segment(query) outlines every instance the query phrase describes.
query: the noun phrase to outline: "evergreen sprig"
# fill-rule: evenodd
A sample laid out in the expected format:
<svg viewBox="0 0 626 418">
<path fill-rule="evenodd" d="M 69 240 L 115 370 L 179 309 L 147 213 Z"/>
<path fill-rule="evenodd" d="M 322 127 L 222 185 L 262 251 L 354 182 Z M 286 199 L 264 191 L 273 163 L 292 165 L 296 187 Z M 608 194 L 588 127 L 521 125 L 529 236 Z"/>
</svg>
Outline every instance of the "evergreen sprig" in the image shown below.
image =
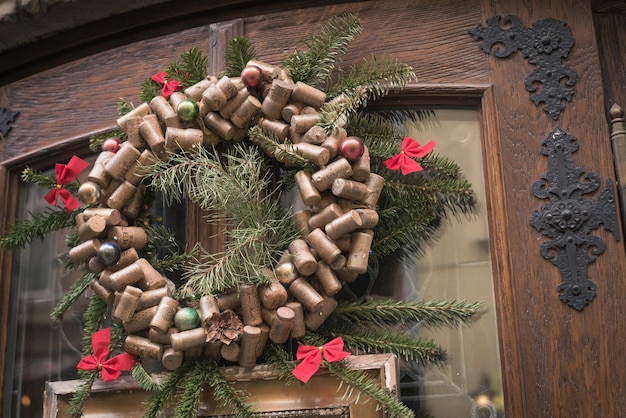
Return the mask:
<svg viewBox="0 0 626 418">
<path fill-rule="evenodd" d="M 68 411 L 72 418 L 78 418 L 82 416 L 83 407 L 85 402 L 91 395 L 91 389 L 99 373 L 96 369 L 93 371 L 80 371 L 81 383 L 80 385 L 73 394 L 70 400 Z"/>
<path fill-rule="evenodd" d="M 272 133 L 258 126 L 255 126 L 249 130 L 249 137 L 252 143 L 258 147 L 267 155 L 286 165 L 287 167 L 310 168 L 314 166 L 311 162 L 306 159 L 303 155 L 295 150 L 292 144 L 287 143 L 283 143 Z"/>
<path fill-rule="evenodd" d="M 57 322 L 61 320 L 63 315 L 83 293 L 89 286 L 92 280 L 97 276 L 93 273 L 85 271 L 77 281 L 73 283 L 69 290 L 51 312 L 51 318 L 53 322 Z"/>
<path fill-rule="evenodd" d="M 482 302 L 451 301 L 431 300 L 427 301 L 401 302 L 390 300 L 370 301 L 361 300 L 357 301 L 342 301 L 333 312 L 329 320 L 339 320 L 346 323 L 356 323 L 367 322 L 380 326 L 400 324 L 405 324 L 410 322 L 419 323 L 425 327 L 455 326 L 469 322 L 479 311 L 483 304 Z"/>
<path fill-rule="evenodd" d="M 298 383 L 298 379 L 293 375 L 294 363 L 292 356 L 282 346 L 270 342 L 266 347 L 263 359 L 265 363 L 271 365 L 275 371 L 286 384 Z"/>
<path fill-rule="evenodd" d="M 82 322 L 83 320 L 82 356 L 90 355 L 93 351 L 92 344 L 92 334 L 97 331 L 100 327 L 104 318 L 108 308 L 106 303 L 97 295 L 93 294 L 90 299 L 89 303 L 83 315 Z"/>
<path fill-rule="evenodd" d="M 159 417 L 165 402 L 174 398 L 179 387 L 184 378 L 194 367 L 194 363 L 190 361 L 184 361 L 180 367 L 167 376 L 157 391 L 153 391 L 147 407 L 143 416 L 143 418 L 154 418 Z"/>
<path fill-rule="evenodd" d="M 202 360 L 202 371 L 207 383 L 213 390 L 213 398 L 219 406 L 232 410 L 235 416 L 243 418 L 251 418 L 255 416 L 251 409 L 250 401 L 248 396 L 243 391 L 235 390 L 233 386 L 226 380 L 220 371 L 217 363 L 211 360 Z"/>
<path fill-rule="evenodd" d="M 201 395 L 204 389 L 205 384 L 209 377 L 209 375 L 206 371 L 208 361 L 197 360 L 189 372 L 185 375 L 183 380 L 180 385 L 175 410 L 175 418 L 196 418 L 198 415 L 198 407 Z"/>
<path fill-rule="evenodd" d="M 245 37 L 237 37 L 230 39 L 227 43 L 225 53 L 225 66 L 224 75 L 231 77 L 239 77 L 242 71 L 250 60 L 256 59 L 257 55 L 254 47 L 249 38 Z"/>
<path fill-rule="evenodd" d="M 283 62 L 283 66 L 288 69 L 294 83 L 299 81 L 323 89 L 329 81 L 336 62 L 347 50 L 351 43 L 361 32 L 360 20 L 352 14 L 337 16 L 318 26 L 309 36 L 308 42 L 306 40 L 307 51 L 295 49 Z"/>
<path fill-rule="evenodd" d="M 207 77 L 208 69 L 208 57 L 199 49 L 194 47 L 182 53 L 177 60 L 167 66 L 165 72 L 171 79 L 180 81 L 183 85 L 184 88 L 188 87 L 199 82 Z"/>
<path fill-rule="evenodd" d="M 123 131 L 119 129 L 115 129 L 94 135 L 89 138 L 89 149 L 95 153 L 98 153 L 102 151 L 102 146 L 105 140 L 109 138 L 119 138 L 123 142 L 127 140 L 127 134 Z M 128 113 L 129 110 L 123 113 Z"/>
<path fill-rule="evenodd" d="M 154 380 L 154 378 L 146 371 L 141 362 L 136 362 L 131 371 L 132 376 L 139 386 L 139 387 L 145 391 L 154 393 L 159 392 L 163 389 L 161 384 Z"/>
<path fill-rule="evenodd" d="M 41 213 L 29 213 L 32 219 L 26 219 L 18 221 L 10 232 L 0 236 L 0 248 L 13 249 L 24 248 L 36 239 L 42 240 L 48 235 L 54 232 L 70 227 L 75 226 L 75 216 L 77 212 L 69 213 L 64 210 L 45 208 Z"/>
</svg>

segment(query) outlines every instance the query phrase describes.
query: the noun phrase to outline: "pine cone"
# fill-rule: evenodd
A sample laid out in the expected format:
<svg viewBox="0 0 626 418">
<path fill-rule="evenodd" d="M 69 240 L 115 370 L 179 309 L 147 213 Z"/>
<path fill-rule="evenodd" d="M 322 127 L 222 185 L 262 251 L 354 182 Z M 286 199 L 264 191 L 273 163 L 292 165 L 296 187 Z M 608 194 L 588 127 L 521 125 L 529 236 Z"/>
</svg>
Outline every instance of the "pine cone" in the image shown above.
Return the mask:
<svg viewBox="0 0 626 418">
<path fill-rule="evenodd" d="M 226 310 L 218 314 L 215 314 L 205 321 L 204 325 L 206 336 L 206 342 L 215 342 L 220 341 L 227 345 L 238 338 L 242 333 L 242 323 L 238 316 L 231 310 Z"/>
</svg>

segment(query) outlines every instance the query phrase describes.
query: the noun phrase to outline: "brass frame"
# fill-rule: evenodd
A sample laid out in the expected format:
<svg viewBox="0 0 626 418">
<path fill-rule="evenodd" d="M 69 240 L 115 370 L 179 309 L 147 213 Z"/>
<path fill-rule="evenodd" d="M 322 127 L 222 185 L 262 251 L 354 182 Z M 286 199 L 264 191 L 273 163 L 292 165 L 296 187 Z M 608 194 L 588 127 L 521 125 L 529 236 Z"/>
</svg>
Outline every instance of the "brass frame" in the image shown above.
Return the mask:
<svg viewBox="0 0 626 418">
<path fill-rule="evenodd" d="M 382 418 L 386 416 L 384 410 L 372 399 L 356 390 L 352 390 L 325 369 L 321 369 L 307 383 L 288 384 L 283 380 L 268 365 L 258 365 L 252 368 L 234 367 L 226 367 L 221 370 L 228 382 L 233 382 L 235 390 L 243 391 L 251 396 L 254 410 L 261 413 L 261 417 L 292 417 L 305 418 L 320 417 L 343 418 Z M 117 381 L 105 383 L 99 379 L 93 384 L 91 398 L 84 404 L 84 418 L 101 416 L 104 410 L 109 418 L 116 416 L 130 418 L 143 416 L 146 401 L 151 395 L 138 387 L 132 377 L 124 376 Z M 398 397 L 398 368 L 396 356 L 389 354 L 372 354 L 351 356 L 344 361 L 353 369 L 366 370 L 387 390 Z M 68 411 L 69 401 L 82 382 L 78 380 L 57 382 L 47 382 L 44 397 L 44 418 L 62 418 L 69 417 Z M 219 407 L 214 402 L 209 388 L 204 393 L 199 405 L 199 417 L 235 417 L 229 411 Z M 171 416 L 174 405 L 170 405 L 163 411 L 166 416 Z"/>
</svg>

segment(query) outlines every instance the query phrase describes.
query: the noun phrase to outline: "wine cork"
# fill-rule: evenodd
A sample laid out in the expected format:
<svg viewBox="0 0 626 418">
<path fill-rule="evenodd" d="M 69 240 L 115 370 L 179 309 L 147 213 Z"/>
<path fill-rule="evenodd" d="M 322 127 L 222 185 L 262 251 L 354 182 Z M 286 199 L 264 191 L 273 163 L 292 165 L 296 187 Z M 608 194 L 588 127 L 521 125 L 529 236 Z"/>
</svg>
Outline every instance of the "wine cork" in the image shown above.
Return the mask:
<svg viewBox="0 0 626 418">
<path fill-rule="evenodd" d="M 226 95 L 227 99 L 234 97 L 238 93 L 239 89 L 243 87 L 243 85 L 240 78 L 236 77 L 237 78 L 231 78 L 224 76 L 218 80 L 215 85 Z"/>
<path fill-rule="evenodd" d="M 292 84 L 284 80 L 277 79 L 272 82 L 269 91 L 263 101 L 261 109 L 262 113 L 271 119 L 277 120 L 281 117 L 282 108 L 288 103 L 293 88 Z"/>
<path fill-rule="evenodd" d="M 320 262 L 317 270 L 315 274 L 322 289 L 324 294 L 332 296 L 339 292 L 342 288 L 342 283 L 337 277 L 334 272 L 328 264 L 322 261 Z"/>
<path fill-rule="evenodd" d="M 106 269 L 106 266 L 98 256 L 94 256 L 87 261 L 86 266 L 85 266 L 88 271 L 94 273 L 100 273 Z"/>
<path fill-rule="evenodd" d="M 312 181 L 319 191 L 323 191 L 329 189 L 335 179 L 342 178 L 349 178 L 352 174 L 352 167 L 346 158 L 340 158 L 327 165 L 322 169 L 312 174 Z"/>
<path fill-rule="evenodd" d="M 269 330 L 270 328 L 268 324 L 264 323 L 258 326 L 260 330 L 260 335 L 259 339 L 257 343 L 256 352 L 256 356 L 257 358 L 262 356 L 266 346 L 269 339 Z"/>
<path fill-rule="evenodd" d="M 162 345 L 156 344 L 146 338 L 135 335 L 128 335 L 125 340 L 123 346 L 124 351 L 141 357 L 147 359 L 161 360 L 163 354 L 164 348 Z"/>
<path fill-rule="evenodd" d="M 221 360 L 221 348 L 223 344 L 221 341 L 216 341 L 214 342 L 207 342 L 204 347 L 204 351 L 203 353 L 204 357 L 217 361 Z"/>
<path fill-rule="evenodd" d="M 324 103 L 326 99 L 326 93 L 320 90 L 306 84 L 302 82 L 298 81 L 293 89 L 291 96 L 294 101 L 300 102 L 311 106 L 317 109 L 321 107 Z"/>
<path fill-rule="evenodd" d="M 135 163 L 140 156 L 141 152 L 131 144 L 127 142 L 124 142 L 116 153 L 104 163 L 104 169 L 111 178 L 122 180 L 125 174 Z"/>
<path fill-rule="evenodd" d="M 175 153 L 181 151 L 188 151 L 193 148 L 198 148 L 202 146 L 204 138 L 202 130 L 191 128 L 183 129 L 171 127 L 167 127 L 165 135 L 165 147 L 168 152 Z"/>
<path fill-rule="evenodd" d="M 338 199 L 334 196 L 330 190 L 320 192 L 321 198 L 320 202 L 316 205 L 311 206 L 311 210 L 314 214 L 321 212 L 325 208 L 330 205 L 338 202 Z"/>
<path fill-rule="evenodd" d="M 313 184 L 311 180 L 311 175 L 308 171 L 304 170 L 299 170 L 295 175 L 295 181 L 298 188 L 304 204 L 308 206 L 316 204 L 320 201 L 321 197 L 319 192 Z"/>
<path fill-rule="evenodd" d="M 302 337 L 306 334 L 306 327 L 304 321 L 304 311 L 303 307 L 301 303 L 296 301 L 286 303 L 285 307 L 293 311 L 294 317 L 289 336 L 289 338 L 298 339 Z"/>
<path fill-rule="evenodd" d="M 215 315 L 220 313 L 220 311 L 217 300 L 214 296 L 210 295 L 205 295 L 200 298 L 199 304 L 201 324 L 205 324 L 209 320 Z"/>
<path fill-rule="evenodd" d="M 136 186 L 142 181 L 145 176 L 143 172 L 146 166 L 152 165 L 156 157 L 154 155 L 151 150 L 147 149 L 142 151 L 142 152 L 137 160 L 134 165 L 132 165 L 126 173 L 124 177 L 125 180 Z"/>
<path fill-rule="evenodd" d="M 90 287 L 93 292 L 100 297 L 100 299 L 104 301 L 107 305 L 111 306 L 113 304 L 115 297 L 115 292 L 104 287 L 95 279 L 90 282 Z"/>
<path fill-rule="evenodd" d="M 352 179 L 359 182 L 364 182 L 368 179 L 371 172 L 370 169 L 370 157 L 368 148 L 364 146 L 364 151 L 361 157 L 355 161 L 352 162 L 352 168 L 353 172 Z"/>
<path fill-rule="evenodd" d="M 105 221 L 107 226 L 114 226 L 119 225 L 122 221 L 121 213 L 117 210 L 112 208 L 98 207 L 100 208 L 88 208 L 83 211 L 83 219 L 87 220 L 95 216 L 102 217 Z"/>
<path fill-rule="evenodd" d="M 345 256 L 343 254 L 339 256 L 330 264 L 329 265 L 333 271 L 337 271 L 344 268 L 347 260 Z"/>
<path fill-rule="evenodd" d="M 340 151 L 341 143 L 347 136 L 347 132 L 344 128 L 340 128 L 336 131 L 326 137 L 326 139 L 322 142 L 321 146 L 329 151 L 331 160 L 333 159 L 338 155 Z"/>
<path fill-rule="evenodd" d="M 174 316 L 179 308 L 179 303 L 174 299 L 168 296 L 162 298 L 160 302 L 157 306 L 156 312 L 150 323 L 150 328 L 161 333 L 165 333 L 171 325 L 173 321 Z"/>
<path fill-rule="evenodd" d="M 143 121 L 143 116 L 133 116 L 128 118 L 126 124 L 127 142 L 132 145 L 139 150 L 144 150 L 149 146 L 140 133 L 139 128 L 140 125 Z"/>
<path fill-rule="evenodd" d="M 243 324 L 255 326 L 259 325 L 263 322 L 261 310 L 261 303 L 259 297 L 257 286 L 252 284 L 245 284 L 240 286 L 241 307 L 243 320 Z"/>
<path fill-rule="evenodd" d="M 281 283 L 277 281 L 273 281 L 268 284 L 260 286 L 259 289 L 259 297 L 262 304 L 264 308 L 269 309 L 276 309 L 281 306 L 287 301 L 288 295 L 287 291 Z"/>
<path fill-rule="evenodd" d="M 290 126 L 293 132 L 300 134 L 304 134 L 311 128 L 316 125 L 319 121 L 319 116 L 317 113 L 309 114 L 304 114 L 300 113 L 302 114 L 292 116 L 290 122 Z"/>
<path fill-rule="evenodd" d="M 318 145 L 302 142 L 293 145 L 293 151 L 301 155 L 306 159 L 312 163 L 318 166 L 323 166 L 327 164 L 330 159 L 330 154 L 328 150 Z"/>
<path fill-rule="evenodd" d="M 218 307 L 221 313 L 222 312 L 229 309 L 234 310 L 238 309 L 241 305 L 241 298 L 237 292 L 231 292 L 227 293 L 220 294 L 217 298 Z"/>
<path fill-rule="evenodd" d="M 116 122 L 120 128 L 124 131 L 126 131 L 126 125 L 129 118 L 136 117 L 143 117 L 151 113 L 152 111 L 148 103 L 144 102 L 129 112 L 117 119 Z"/>
<path fill-rule="evenodd" d="M 359 182 L 352 180 L 342 178 L 338 178 L 333 181 L 331 188 L 333 194 L 338 197 L 360 202 L 364 202 L 369 196 L 370 191 L 364 183 Z"/>
<path fill-rule="evenodd" d="M 277 120 L 273 120 L 265 118 L 258 118 L 257 123 L 258 126 L 270 132 L 276 136 L 279 140 L 284 142 L 289 134 L 289 125 Z"/>
<path fill-rule="evenodd" d="M 323 260 L 330 264 L 342 253 L 338 246 L 329 238 L 329 236 L 325 233 L 319 228 L 315 228 L 305 239 L 306 241 L 317 253 Z M 357 214 L 357 218 L 360 220 Z"/>
<path fill-rule="evenodd" d="M 311 252 L 307 242 L 301 239 L 298 239 L 291 242 L 288 247 L 288 250 L 292 256 L 292 261 L 299 273 L 305 276 L 313 274 L 317 268 L 317 261 Z"/>
<path fill-rule="evenodd" d="M 364 202 L 367 206 L 371 208 L 375 208 L 378 200 L 383 189 L 385 180 L 383 177 L 374 173 L 370 173 L 370 175 L 364 184 L 366 185 L 369 191 L 369 195 Z"/>
<path fill-rule="evenodd" d="M 238 107 L 232 115 L 230 119 L 233 125 L 239 128 L 243 128 L 249 124 L 252 119 L 258 112 L 261 108 L 261 103 L 258 99 L 253 96 L 248 96 L 244 102 Z"/>
<path fill-rule="evenodd" d="M 212 145 L 216 145 L 219 141 L 220 139 L 218 135 L 211 131 L 203 128 L 203 146 L 205 147 L 209 147 Z"/>
<path fill-rule="evenodd" d="M 293 102 L 286 104 L 283 108 L 281 112 L 281 116 L 283 120 L 290 123 L 291 119 L 294 115 L 299 115 L 303 106 L 301 103 Z"/>
<path fill-rule="evenodd" d="M 271 324 L 276 314 L 276 309 L 264 309 L 266 308 L 262 309 L 262 315 L 264 323 Z"/>
<path fill-rule="evenodd" d="M 324 322 L 333 311 L 334 311 L 338 304 L 334 298 L 326 295 L 323 299 L 323 306 L 319 311 L 315 312 L 311 312 L 305 313 L 305 324 L 307 329 L 313 330 L 317 330 Z"/>
<path fill-rule="evenodd" d="M 134 247 L 131 247 L 121 252 L 120 258 L 116 264 L 107 266 L 108 270 L 112 272 L 118 271 L 131 264 L 138 260 L 139 258 L 137 251 Z"/>
<path fill-rule="evenodd" d="M 294 222 L 296 229 L 300 236 L 305 237 L 310 233 L 311 229 L 308 222 L 311 217 L 311 210 L 306 209 L 295 212 L 293 215 Z"/>
<path fill-rule="evenodd" d="M 176 351 L 184 351 L 196 347 L 204 347 L 206 340 L 206 334 L 204 328 L 200 327 L 171 334 L 170 339 L 172 348 Z"/>
<path fill-rule="evenodd" d="M 79 239 L 83 242 L 99 236 L 103 233 L 106 227 L 106 221 L 104 217 L 98 216 L 93 216 L 86 220 L 78 229 L 78 235 Z"/>
<path fill-rule="evenodd" d="M 331 239 L 336 240 L 347 234 L 351 233 L 357 229 L 362 228 L 363 224 L 362 218 L 356 210 L 351 210 L 332 221 L 325 226 L 325 232 Z"/>
<path fill-rule="evenodd" d="M 304 279 L 300 277 L 293 281 L 289 287 L 290 292 L 298 302 L 300 302 L 307 311 L 312 312 L 316 312 L 323 308 L 324 301 L 323 297 Z"/>
<path fill-rule="evenodd" d="M 150 106 L 153 112 L 163 121 L 173 116 L 177 116 L 176 111 L 164 96 L 158 95 L 153 98 L 150 102 Z"/>
<path fill-rule="evenodd" d="M 87 179 L 92 182 L 96 184 L 102 188 L 104 188 L 109 184 L 111 177 L 105 169 L 105 162 L 112 158 L 116 154 L 110 151 L 102 151 L 98 156 L 95 161 L 93 166 L 88 175 Z"/>
<path fill-rule="evenodd" d="M 132 199 L 136 193 L 137 189 L 133 184 L 127 181 L 123 181 L 120 185 L 111 195 L 107 200 L 107 206 L 119 210 L 123 209 Z"/>
<path fill-rule="evenodd" d="M 370 250 L 373 237 L 373 231 L 369 230 L 365 230 L 352 233 L 351 248 L 346 263 L 346 269 L 352 271 L 362 274 L 366 272 L 368 264 Z"/>
<path fill-rule="evenodd" d="M 185 357 L 183 352 L 175 351 L 172 347 L 168 347 L 164 349 L 162 357 L 162 364 L 165 369 L 172 371 L 177 369 L 181 366 L 183 361 Z"/>
<path fill-rule="evenodd" d="M 271 82 L 279 77 L 281 70 L 279 67 L 261 61 L 254 59 L 256 60 L 251 60 L 247 62 L 246 66 L 256 66 L 261 70 L 264 80 L 268 82 Z"/>
<path fill-rule="evenodd" d="M 148 337 L 152 342 L 166 346 L 171 345 L 171 335 L 179 331 L 175 327 L 170 327 L 164 334 L 154 329 L 150 329 L 148 332 Z"/>
<path fill-rule="evenodd" d="M 229 344 L 224 344 L 220 347 L 220 351 L 221 357 L 225 360 L 229 362 L 237 362 L 239 358 L 240 346 L 236 342 L 232 342 Z"/>
<path fill-rule="evenodd" d="M 157 306 L 164 297 L 172 297 L 172 292 L 170 288 L 166 286 L 159 288 L 143 291 L 136 309 L 139 310 L 145 309 L 153 306 Z"/>
<path fill-rule="evenodd" d="M 136 310 L 139 303 L 139 300 L 142 294 L 142 290 L 132 286 L 126 286 L 123 291 L 120 298 L 111 313 L 111 318 L 116 321 L 128 321 L 132 319 L 132 317 Z"/>
<path fill-rule="evenodd" d="M 291 308 L 283 306 L 278 308 L 275 316 L 271 324 L 270 323 L 269 339 L 275 343 L 282 344 L 288 340 L 295 318 L 295 313 Z"/>
<path fill-rule="evenodd" d="M 231 140 L 234 138 L 237 128 L 232 124 L 228 121 L 222 118 L 218 114 L 213 112 L 209 112 L 203 119 L 208 129 L 216 134 L 220 137 L 226 140 Z"/>
<path fill-rule="evenodd" d="M 188 98 L 185 94 L 184 92 L 178 91 L 173 91 L 169 98 L 169 103 L 174 110 L 175 110 L 179 107 L 178 106 L 182 101 L 187 99 Z"/>
<path fill-rule="evenodd" d="M 253 367 L 256 363 L 256 352 L 257 346 L 261 338 L 261 328 L 254 326 L 247 325 L 244 326 L 240 344 L 239 357 L 238 359 L 240 366 L 248 368 Z"/>
<path fill-rule="evenodd" d="M 349 283 L 354 281 L 358 278 L 359 274 L 358 272 L 345 269 L 345 265 L 341 267 L 333 269 L 333 270 L 339 279 L 344 282 Z"/>
<path fill-rule="evenodd" d="M 145 259 L 141 257 L 137 262 L 141 267 L 143 271 L 143 278 L 137 282 L 138 286 L 145 291 L 151 290 L 167 286 L 167 282 L 165 277 L 158 271 Z"/>
<path fill-rule="evenodd" d="M 184 94 L 188 97 L 197 102 L 201 100 L 203 93 L 212 85 L 216 83 L 217 79 L 213 77 L 211 78 L 207 78 L 203 79 L 191 86 L 190 86 L 184 90 Z"/>
<path fill-rule="evenodd" d="M 295 266 L 292 262 L 288 261 L 283 261 L 278 264 L 275 268 L 276 277 L 281 284 L 286 287 L 290 285 L 298 276 L 297 271 Z"/>
<path fill-rule="evenodd" d="M 144 199 L 147 187 L 145 184 L 141 183 L 136 187 L 136 191 L 127 204 L 122 210 L 124 216 L 129 219 L 136 219 L 144 206 Z"/>
<path fill-rule="evenodd" d="M 220 88 L 216 85 L 210 85 L 202 94 L 202 102 L 204 102 L 210 111 L 218 111 L 226 105 L 228 98 Z"/>
<path fill-rule="evenodd" d="M 113 192 L 118 188 L 121 183 L 121 181 L 116 179 L 111 179 L 111 180 L 106 187 L 107 188 L 102 189 L 101 192 L 99 202 L 106 202 Z"/>
<path fill-rule="evenodd" d="M 110 289 L 122 291 L 127 286 L 136 283 L 144 277 L 143 269 L 138 261 L 118 271 L 112 273 L 108 277 L 108 281 L 103 281 L 103 277 L 101 273 L 100 280 L 101 284 Z"/>
<path fill-rule="evenodd" d="M 74 264 L 78 264 L 86 262 L 91 258 L 97 255 L 98 250 L 102 242 L 98 239 L 94 238 L 86 241 L 70 249 L 69 254 L 69 258 Z"/>
<path fill-rule="evenodd" d="M 222 118 L 226 120 L 229 120 L 235 111 L 250 95 L 249 91 L 245 88 L 239 90 L 236 95 L 229 99 L 225 105 L 220 109 L 219 113 Z"/>
<path fill-rule="evenodd" d="M 116 241 L 120 248 L 127 249 L 133 247 L 137 250 L 143 249 L 147 241 L 147 236 L 145 230 L 140 227 L 126 227 L 116 226 L 109 229 L 107 235 L 107 239 Z"/>
<path fill-rule="evenodd" d="M 362 229 L 371 229 L 378 224 L 379 218 L 378 212 L 373 209 L 365 209 L 359 208 L 355 211 L 359 214 L 362 222 Z"/>
<path fill-rule="evenodd" d="M 139 132 L 157 158 L 163 158 L 165 153 L 165 138 L 161 129 L 157 116 L 152 114 L 153 115 L 147 115 L 139 126 Z"/>
<path fill-rule="evenodd" d="M 311 216 L 308 221 L 308 225 L 311 229 L 322 228 L 329 223 L 334 220 L 343 215 L 343 210 L 337 203 L 333 202 L 314 215 Z"/>
<path fill-rule="evenodd" d="M 302 142 L 309 143 L 317 145 L 321 145 L 325 141 L 326 137 L 326 133 L 324 129 L 320 126 L 315 125 L 310 128 L 302 135 L 301 140 Z"/>
<path fill-rule="evenodd" d="M 131 334 L 139 332 L 148 329 L 153 316 L 156 312 L 157 306 L 155 306 L 142 310 L 136 311 L 133 315 L 130 321 L 123 321 L 123 327 L 127 334 Z"/>
</svg>

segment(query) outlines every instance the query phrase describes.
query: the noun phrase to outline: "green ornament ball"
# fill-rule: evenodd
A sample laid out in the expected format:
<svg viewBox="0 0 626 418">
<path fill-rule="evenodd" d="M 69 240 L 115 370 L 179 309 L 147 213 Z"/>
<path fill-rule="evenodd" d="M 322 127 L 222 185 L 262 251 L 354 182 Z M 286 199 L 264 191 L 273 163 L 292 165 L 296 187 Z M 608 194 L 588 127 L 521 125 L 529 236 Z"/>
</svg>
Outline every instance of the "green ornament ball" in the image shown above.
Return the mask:
<svg viewBox="0 0 626 418">
<path fill-rule="evenodd" d="M 184 307 L 177 311 L 174 317 L 174 323 L 176 327 L 179 331 L 189 330 L 198 327 L 200 320 L 199 316 L 196 310 L 190 307 Z"/>
<path fill-rule="evenodd" d="M 185 99 L 180 102 L 177 106 L 177 113 L 179 118 L 184 121 L 192 121 L 197 119 L 199 115 L 199 107 L 197 103 L 193 100 L 189 99 Z"/>
</svg>

